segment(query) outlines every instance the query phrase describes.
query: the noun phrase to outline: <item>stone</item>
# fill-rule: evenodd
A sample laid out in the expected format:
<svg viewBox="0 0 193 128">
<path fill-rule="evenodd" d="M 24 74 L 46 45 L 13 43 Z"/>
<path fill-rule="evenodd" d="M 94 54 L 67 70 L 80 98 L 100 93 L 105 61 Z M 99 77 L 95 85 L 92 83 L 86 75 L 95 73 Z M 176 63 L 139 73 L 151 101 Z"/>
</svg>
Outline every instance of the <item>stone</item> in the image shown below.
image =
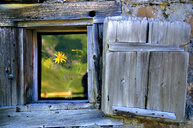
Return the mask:
<svg viewBox="0 0 193 128">
<path fill-rule="evenodd" d="M 191 26 L 191 38 L 193 38 L 193 16 L 192 15 L 188 15 L 190 16 L 187 16 L 185 22 L 189 23 Z"/>
<path fill-rule="evenodd" d="M 140 17 L 154 18 L 156 18 L 156 15 L 154 13 L 154 8 L 152 6 L 148 6 L 146 7 L 142 7 L 138 9 L 137 16 Z"/>
<path fill-rule="evenodd" d="M 192 15 L 193 13 L 192 4 L 187 4 L 173 3 L 175 4 L 170 4 L 170 6 L 167 6 L 166 9 L 165 14 L 169 16 L 168 17 L 167 20 L 174 21 L 185 21 L 187 16 Z"/>
</svg>

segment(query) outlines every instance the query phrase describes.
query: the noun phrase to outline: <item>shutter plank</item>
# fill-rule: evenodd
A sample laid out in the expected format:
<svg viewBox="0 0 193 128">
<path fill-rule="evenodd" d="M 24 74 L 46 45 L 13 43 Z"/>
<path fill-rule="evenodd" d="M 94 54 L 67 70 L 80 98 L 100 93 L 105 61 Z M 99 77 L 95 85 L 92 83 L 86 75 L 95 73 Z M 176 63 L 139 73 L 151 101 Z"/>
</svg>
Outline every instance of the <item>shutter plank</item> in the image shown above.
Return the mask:
<svg viewBox="0 0 193 128">
<path fill-rule="evenodd" d="M 174 21 L 176 22 L 163 21 L 151 19 L 149 21 L 149 30 L 148 41 L 149 43 L 160 44 L 168 44 L 172 45 L 177 44 L 181 45 L 186 44 L 190 42 L 190 33 L 191 29 L 190 25 L 184 22 Z"/>
<path fill-rule="evenodd" d="M 113 22 L 117 22 L 117 41 L 120 42 L 133 42 L 144 43 L 146 42 L 147 28 L 147 21 L 146 19 L 132 18 L 128 19 L 130 20 L 115 21 Z M 136 20 L 137 19 L 139 20 Z"/>
<path fill-rule="evenodd" d="M 106 113 L 108 114 L 112 114 L 112 110 L 111 106 L 114 105 L 120 105 L 134 107 L 145 108 L 145 101 L 147 82 L 148 63 L 149 61 L 149 53 L 147 52 L 126 52 L 128 53 L 120 52 L 107 52 L 106 55 L 106 64 L 105 68 L 106 72 L 105 81 L 105 88 L 103 95 L 104 99 L 103 101 L 105 106 L 104 108 Z"/>
<path fill-rule="evenodd" d="M 115 113 L 120 114 L 124 114 L 128 115 L 128 114 L 132 115 L 141 116 L 150 117 L 163 118 L 172 119 L 176 119 L 176 117 L 175 113 L 167 112 L 152 110 L 146 109 L 126 107 L 114 105 L 113 104 L 112 108 Z"/>
<path fill-rule="evenodd" d="M 176 113 L 177 119 L 179 121 L 184 121 L 185 102 L 185 98 L 187 85 L 187 80 L 186 75 L 187 77 L 188 57 L 188 53 L 184 52 L 151 52 L 149 70 L 148 88 L 148 92 L 147 109 L 159 110 L 163 111 L 174 112 Z"/>
</svg>

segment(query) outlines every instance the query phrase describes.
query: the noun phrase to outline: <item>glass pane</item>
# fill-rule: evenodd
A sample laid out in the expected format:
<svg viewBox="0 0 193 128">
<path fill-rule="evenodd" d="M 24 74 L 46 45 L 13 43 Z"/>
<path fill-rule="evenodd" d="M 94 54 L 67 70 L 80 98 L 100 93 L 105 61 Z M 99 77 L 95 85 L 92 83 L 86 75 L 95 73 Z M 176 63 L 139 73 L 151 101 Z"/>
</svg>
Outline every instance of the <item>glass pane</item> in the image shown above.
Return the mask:
<svg viewBox="0 0 193 128">
<path fill-rule="evenodd" d="M 75 99 L 87 99 L 88 92 L 87 91 L 87 35 L 85 34 L 67 34 L 63 35 L 41 35 L 41 98 L 54 98 Z"/>
</svg>

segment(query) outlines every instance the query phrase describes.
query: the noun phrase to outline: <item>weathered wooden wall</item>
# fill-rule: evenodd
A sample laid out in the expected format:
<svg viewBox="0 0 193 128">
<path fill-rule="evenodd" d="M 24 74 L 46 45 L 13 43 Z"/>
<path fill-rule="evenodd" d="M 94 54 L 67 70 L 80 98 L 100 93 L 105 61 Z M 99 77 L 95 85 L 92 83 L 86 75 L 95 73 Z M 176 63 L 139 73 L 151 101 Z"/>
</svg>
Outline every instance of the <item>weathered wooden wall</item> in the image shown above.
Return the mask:
<svg viewBox="0 0 193 128">
<path fill-rule="evenodd" d="M 34 60 L 33 51 L 34 47 L 33 46 L 33 31 L 29 30 L 24 30 L 23 39 L 24 40 L 23 43 L 23 58 L 24 72 L 23 76 L 24 74 L 24 95 L 25 103 L 29 103 L 32 102 L 33 92 L 33 67 L 34 69 L 33 64 L 33 58 Z"/>
<path fill-rule="evenodd" d="M 74 3 L 54 4 L 38 4 L 20 5 L 16 5 L 18 6 L 4 4 L 0 5 L 0 17 L 1 17 L 0 21 L 0 25 L 3 26 L 17 26 L 17 22 L 33 21 L 58 20 L 62 20 L 67 19 L 65 20 L 82 19 L 93 19 L 91 18 L 99 19 L 103 19 L 107 16 L 113 16 L 120 15 L 121 13 L 121 5 L 120 5 L 113 1 L 105 2 L 82 2 Z"/>
<path fill-rule="evenodd" d="M 0 65 L 1 63 L 0 78 L 0 91 L 1 89 L 0 96 L 1 100 L 0 101 L 0 106 L 13 106 L 19 104 L 23 104 L 27 102 L 31 101 L 32 93 L 31 89 L 33 81 L 32 80 L 33 73 L 32 68 L 32 37 L 32 33 L 21 28 L 1 27 L 0 30 L 0 40 L 1 40 L 0 44 L 1 54 L 0 54 L 2 59 Z"/>
<path fill-rule="evenodd" d="M 13 105 L 17 105 L 20 100 L 19 101 L 17 86 L 18 88 L 18 55 L 17 47 L 18 49 L 18 29 L 16 28 L 12 28 L 0 27 L 0 56 L 1 60 L 0 65 L 0 106 L 6 106 Z"/>
<path fill-rule="evenodd" d="M 103 25 L 101 24 L 106 16 L 115 16 L 121 14 L 121 6 L 115 2 L 111 1 L 107 2 L 83 2 L 75 3 L 53 4 L 31 4 L 27 5 L 3 4 L 0 5 L 0 26 L 4 26 L 5 28 L 4 32 L 7 33 L 2 36 L 2 40 L 6 43 L 8 39 L 13 40 L 17 42 L 17 48 L 14 50 L 18 52 L 12 56 L 17 58 L 17 65 L 12 65 L 18 68 L 16 69 L 18 77 L 15 79 L 17 82 L 16 86 L 11 86 L 6 88 L 8 90 L 13 87 L 17 88 L 18 98 L 18 104 L 30 103 L 39 101 L 36 95 L 37 89 L 37 68 L 37 52 L 37 31 L 43 30 L 44 31 L 53 31 L 67 32 L 72 29 L 81 31 L 82 30 L 81 26 L 88 26 L 88 33 L 89 59 L 89 86 L 89 102 L 94 103 L 98 102 L 98 107 L 100 107 L 101 74 L 102 67 L 100 66 L 102 54 Z M 10 32 L 8 27 L 12 27 L 18 27 L 16 32 L 17 36 L 13 35 L 15 39 L 11 39 L 9 35 Z M 1 106 L 12 105 L 16 104 L 4 104 L 3 102 Z M 7 96 L 5 88 L 1 88 Z M 3 75 L 2 81 L 4 81 L 3 78 L 8 76 Z M 4 53 L 1 54 L 4 56 Z"/>
<path fill-rule="evenodd" d="M 190 26 L 182 22 L 174 23 L 176 22 L 158 22 L 153 20 L 148 22 L 144 19 L 137 18 L 114 17 L 116 18 L 107 18 L 104 25 L 104 59 L 103 93 L 102 110 L 107 114 L 114 114 L 111 107 L 114 105 L 137 108 L 148 109 L 167 112 L 176 113 L 176 121 L 184 122 L 185 114 L 185 98 L 187 86 L 188 53 L 184 51 L 183 47 L 181 45 L 188 43 L 190 35 Z M 162 31 L 168 31 L 167 35 Z M 153 28 L 151 24 L 157 24 L 153 26 Z M 138 27 L 132 27 L 136 25 Z M 153 39 L 157 41 L 152 41 Z M 181 30 L 181 32 L 177 31 Z"/>
</svg>

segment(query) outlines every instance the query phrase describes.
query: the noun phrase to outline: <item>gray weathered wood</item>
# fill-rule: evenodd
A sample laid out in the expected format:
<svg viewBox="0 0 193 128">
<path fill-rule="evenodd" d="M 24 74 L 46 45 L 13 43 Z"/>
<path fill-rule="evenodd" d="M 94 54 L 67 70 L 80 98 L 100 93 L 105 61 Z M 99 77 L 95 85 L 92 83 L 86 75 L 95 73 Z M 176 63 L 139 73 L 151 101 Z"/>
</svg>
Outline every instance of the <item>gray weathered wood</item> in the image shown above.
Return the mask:
<svg viewBox="0 0 193 128">
<path fill-rule="evenodd" d="M 60 4 L 41 4 L 21 5 L 14 6 L 4 5 L 0 5 L 0 15 L 2 24 L 2 26 L 5 21 L 5 25 L 9 25 L 9 21 L 27 21 L 52 20 L 71 19 L 79 19 L 92 18 L 94 17 L 89 16 L 89 12 L 91 11 L 95 11 L 96 12 L 94 18 L 98 18 L 103 18 L 107 16 L 113 16 L 120 15 L 121 13 L 121 5 L 118 4 L 114 1 L 108 1 L 104 2 L 79 2 L 71 3 L 71 2 Z M 10 23 L 11 26 L 14 23 Z"/>
<path fill-rule="evenodd" d="M 183 45 L 181 44 L 186 44 L 190 42 L 190 33 L 191 29 L 190 25 L 184 22 L 174 21 L 176 22 L 163 21 L 151 19 L 149 21 L 149 32 L 148 41 L 149 43 L 162 44 L 170 44 L 168 45 L 176 44 Z"/>
<path fill-rule="evenodd" d="M 93 26 L 88 26 L 87 29 L 87 34 L 88 40 L 87 38 L 88 44 L 88 76 L 88 88 L 89 102 L 92 103 L 96 102 L 98 97 L 99 97 L 99 72 L 100 54 L 99 33 L 99 29 L 97 24 L 93 24 Z"/>
<path fill-rule="evenodd" d="M 17 98 L 17 76 L 18 78 L 17 71 L 17 32 L 16 34 L 17 29 L 16 28 L 12 28 L 0 27 L 0 55 L 1 59 L 0 68 L 0 106 L 6 106 L 15 105 L 18 103 Z"/>
<path fill-rule="evenodd" d="M 0 4 L 4 4 L 17 3 L 24 3 L 29 4 L 36 3 L 40 3 L 40 0 L 1 0 L 0 3 Z M 41 0 L 42 2 L 46 0 Z"/>
<path fill-rule="evenodd" d="M 72 27 L 76 26 L 91 25 L 94 23 L 93 18 L 87 18 L 85 19 L 74 19 L 68 20 L 70 19 L 58 20 L 54 20 L 38 21 L 22 21 L 17 23 L 17 26 L 20 27 L 28 27 L 28 28 L 30 27 L 34 29 L 36 28 L 51 27 L 53 31 L 54 28 L 59 29 L 66 29 L 64 28 L 60 28 L 63 26 L 74 26 Z"/>
<path fill-rule="evenodd" d="M 162 118 L 172 119 L 176 119 L 176 117 L 175 113 L 167 112 L 153 110 L 145 109 L 138 108 L 128 107 L 114 105 L 113 104 L 112 109 L 115 113 L 122 114 L 130 115 L 143 116 L 151 117 Z"/>
<path fill-rule="evenodd" d="M 24 58 L 24 63 L 23 61 L 24 65 L 24 90 L 25 94 L 24 92 L 25 103 L 30 103 L 32 101 L 32 97 L 33 93 L 32 94 L 33 82 L 33 34 L 31 30 L 25 30 L 24 33 L 23 37 L 24 43 L 24 54 L 23 52 Z"/>
<path fill-rule="evenodd" d="M 107 17 L 104 22 L 104 23 L 106 27 L 104 30 L 105 35 L 104 40 L 109 43 L 112 42 L 132 42 L 145 43 L 147 40 L 147 36 L 146 38 L 147 32 L 147 23 L 148 23 L 146 19 L 140 18 L 126 17 L 120 16 L 116 16 L 118 17 Z"/>
<path fill-rule="evenodd" d="M 94 69 L 92 61 L 92 57 L 93 51 L 92 52 L 93 48 L 92 49 L 93 41 L 93 27 L 91 26 L 87 26 L 87 42 L 88 52 L 87 56 L 88 64 L 88 98 L 90 103 L 92 103 L 96 102 L 95 97 L 95 93 L 94 88 L 95 88 L 93 84 L 94 77 L 93 74 Z"/>
<path fill-rule="evenodd" d="M 190 36 L 190 26 L 182 22 L 170 22 L 155 20 L 149 20 L 148 34 L 148 38 L 146 42 L 141 42 L 139 41 L 145 37 L 138 36 L 135 41 L 129 40 L 133 37 L 127 37 L 131 32 L 133 28 L 131 27 L 126 28 L 118 26 L 117 24 L 127 24 L 126 20 L 130 21 L 135 19 L 122 17 L 111 17 L 105 19 L 104 28 L 103 63 L 103 82 L 102 105 L 102 110 L 107 114 L 113 114 L 111 106 L 116 105 L 128 107 L 143 108 L 153 110 L 176 113 L 176 122 L 184 122 L 185 100 L 187 79 L 188 55 L 182 46 L 187 43 Z M 141 27 L 136 27 L 139 31 Z M 145 25 L 141 25 L 142 29 Z M 137 22 L 140 25 L 140 22 Z"/>
<path fill-rule="evenodd" d="M 38 47 L 37 36 L 37 32 L 35 31 L 33 31 L 33 52 L 32 50 L 33 54 L 32 52 L 33 56 L 33 87 L 32 92 L 33 96 L 32 98 L 32 102 L 37 102 L 38 100 Z"/>
<path fill-rule="evenodd" d="M 23 38 L 24 34 L 24 30 L 23 28 L 19 28 L 18 33 L 18 50 L 17 48 L 18 52 L 18 84 L 17 89 L 18 93 L 18 97 L 17 97 L 19 104 L 24 104 L 25 102 L 24 95 L 25 97 L 24 90 L 25 89 L 24 82 L 24 36 Z"/>
<path fill-rule="evenodd" d="M 126 20 L 116 21 L 113 22 L 117 22 L 117 41 L 120 42 L 135 42 L 142 43 L 146 42 L 147 28 L 147 21 L 144 17 L 144 19 L 135 18 L 137 19 L 133 18 L 130 18 Z"/>
<path fill-rule="evenodd" d="M 37 111 L 36 110 L 29 112 L 13 112 L 14 108 L 9 108 L 11 109 L 6 108 L 8 109 L 0 109 L 0 124 L 2 128 L 7 127 L 24 128 L 51 127 L 78 127 L 90 127 L 95 128 L 108 127 L 123 127 L 123 121 L 105 116 L 102 112 L 96 109 L 88 109 L 68 110 L 57 110 Z M 53 105 L 56 106 L 58 105 Z"/>
<path fill-rule="evenodd" d="M 104 67 L 106 72 L 105 75 L 105 84 L 104 82 L 105 87 L 103 91 L 103 96 L 104 98 L 102 102 L 103 102 L 103 111 L 108 114 L 112 114 L 112 105 L 121 105 L 129 107 L 134 107 L 145 108 L 145 100 L 147 84 L 148 65 L 149 59 L 149 53 L 147 52 L 107 52 L 106 55 L 106 66 Z"/>
<path fill-rule="evenodd" d="M 118 42 L 114 42 L 107 45 L 109 46 L 108 50 L 112 52 L 122 52 L 137 51 L 184 51 L 184 47 L 180 47 L 179 45 L 165 45 L 146 43 L 126 43 Z"/>
<path fill-rule="evenodd" d="M 63 101 L 63 103 L 58 103 L 57 104 L 52 102 L 50 103 L 37 103 L 33 104 L 21 105 L 16 106 L 16 111 L 19 112 L 26 112 L 41 111 L 46 111 L 61 110 L 70 110 L 85 109 L 89 109 L 94 108 L 94 105 L 89 103 L 84 103 L 78 102 L 74 103 L 70 102 L 72 103 L 64 103 L 66 101 Z"/>
<path fill-rule="evenodd" d="M 187 84 L 187 77 L 188 57 L 188 53 L 184 52 L 151 52 L 150 59 L 148 79 L 148 94 L 147 105 L 147 109 L 159 110 L 163 111 L 174 112 L 176 113 L 177 119 L 179 121 L 184 121 L 185 109 L 185 99 Z"/>
</svg>

